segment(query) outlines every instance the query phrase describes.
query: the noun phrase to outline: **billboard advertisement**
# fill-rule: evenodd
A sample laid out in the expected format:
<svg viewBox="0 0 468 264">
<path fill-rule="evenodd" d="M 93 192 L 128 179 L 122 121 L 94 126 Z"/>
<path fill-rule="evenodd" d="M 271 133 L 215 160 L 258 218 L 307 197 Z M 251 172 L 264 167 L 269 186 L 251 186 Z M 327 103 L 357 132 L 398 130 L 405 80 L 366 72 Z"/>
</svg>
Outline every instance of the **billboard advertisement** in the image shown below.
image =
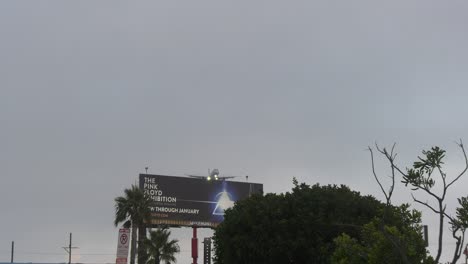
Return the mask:
<svg viewBox="0 0 468 264">
<path fill-rule="evenodd" d="M 227 181 L 221 180 L 211 180 L 183 177 L 145 174 L 140 174 L 139 183 L 141 189 L 151 198 L 152 202 L 150 209 L 152 217 L 150 225 L 154 225 L 165 224 L 163 225 L 185 226 L 214 227 L 224 220 L 224 211 L 233 206 L 236 201 L 249 197 L 252 194 L 263 192 L 263 185 L 256 183 Z"/>
</svg>

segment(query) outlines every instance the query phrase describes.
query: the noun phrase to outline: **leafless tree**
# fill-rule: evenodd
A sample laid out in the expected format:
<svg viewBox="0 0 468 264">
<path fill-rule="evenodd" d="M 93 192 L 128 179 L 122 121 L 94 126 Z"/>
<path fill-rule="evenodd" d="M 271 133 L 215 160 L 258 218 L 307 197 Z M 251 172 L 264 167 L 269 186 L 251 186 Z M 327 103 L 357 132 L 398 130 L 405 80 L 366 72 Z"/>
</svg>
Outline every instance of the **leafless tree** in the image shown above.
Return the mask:
<svg viewBox="0 0 468 264">
<path fill-rule="evenodd" d="M 380 188 L 385 197 L 386 203 L 385 209 L 382 218 L 380 226 L 380 230 L 387 240 L 392 244 L 394 248 L 399 254 L 404 264 L 405 263 L 410 264 L 408 258 L 404 249 L 405 247 L 404 243 L 399 239 L 386 231 L 385 226 L 386 218 L 392 205 L 391 200 L 393 193 L 395 185 L 395 167 L 394 163 L 397 155 L 394 151 L 396 144 L 393 145 L 390 152 L 385 148 L 381 148 L 375 143 L 375 147 L 378 152 L 385 156 L 390 163 L 391 175 L 389 176 L 391 180 L 390 187 L 386 190 L 384 187 L 382 182 L 376 173 L 375 166 L 373 149 L 369 145 L 368 149 L 370 153 L 371 157 L 372 170 L 374 177 Z"/>
</svg>

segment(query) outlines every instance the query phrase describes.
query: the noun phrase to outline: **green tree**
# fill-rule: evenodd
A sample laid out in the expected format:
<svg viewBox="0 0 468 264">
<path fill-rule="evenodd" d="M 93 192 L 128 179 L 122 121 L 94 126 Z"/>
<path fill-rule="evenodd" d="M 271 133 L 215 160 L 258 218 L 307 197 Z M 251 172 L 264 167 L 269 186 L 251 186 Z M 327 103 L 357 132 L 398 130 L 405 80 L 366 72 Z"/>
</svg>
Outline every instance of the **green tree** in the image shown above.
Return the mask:
<svg viewBox="0 0 468 264">
<path fill-rule="evenodd" d="M 361 245 L 357 239 L 351 237 L 345 233 L 334 239 L 334 241 L 336 248 L 332 256 L 331 261 L 332 264 L 359 264 L 368 263 L 368 253 L 364 246 Z"/>
<path fill-rule="evenodd" d="M 372 167 L 375 177 L 387 199 L 387 203 L 390 203 L 390 198 L 393 191 L 395 176 L 395 171 L 402 175 L 402 183 L 410 187 L 413 192 L 419 191 L 424 193 L 435 201 L 435 206 L 427 201 L 423 201 L 417 198 L 412 194 L 413 201 L 426 207 L 435 213 L 439 219 L 438 238 L 438 247 L 435 262 L 438 263 L 442 254 L 443 246 L 442 240 L 444 231 L 444 225 L 448 218 L 453 237 L 457 241 L 452 264 L 455 264 L 461 254 L 461 249 L 463 245 L 464 234 L 466 229 L 464 224 L 467 219 L 459 218 L 463 215 L 457 212 L 457 217 L 453 217 L 448 214 L 446 210 L 446 196 L 450 187 L 458 181 L 465 173 L 468 169 L 468 158 L 461 140 L 457 145 L 461 150 L 464 158 L 465 166 L 461 171 L 450 180 L 443 168 L 445 155 L 445 151 L 437 146 L 433 147 L 429 150 L 423 150 L 422 155 L 417 157 L 419 159 L 413 163 L 413 166 L 404 170 L 399 168 L 395 162 L 396 154 L 394 154 L 394 145 L 389 153 L 385 148 L 381 149 L 376 145 L 377 150 L 389 161 L 392 172 L 392 185 L 388 193 L 386 193 L 377 177 L 375 172 L 373 156 L 371 147 L 370 149 L 372 161 Z M 459 200 L 460 203 L 463 210 L 462 200 Z"/>
<path fill-rule="evenodd" d="M 121 223 L 125 223 L 122 225 L 127 228 L 131 227 L 132 231 L 131 236 L 131 241 L 130 264 L 135 264 L 136 249 L 137 243 L 137 229 L 144 226 L 145 221 L 149 220 L 150 216 L 150 211 L 149 206 L 151 201 L 149 197 L 144 194 L 142 190 L 137 187 L 136 185 L 132 185 L 131 188 L 124 190 L 124 196 L 120 196 L 115 199 L 115 216 L 114 225 L 117 226 Z M 141 236 L 140 239 L 144 239 Z"/>
<path fill-rule="evenodd" d="M 347 234 L 343 234 L 335 239 L 336 248 L 333 254 L 331 263 L 336 264 L 342 264 L 346 263 L 351 264 L 375 264 L 386 263 L 390 264 L 397 263 L 434 263 L 431 257 L 428 257 L 421 231 L 421 214 L 415 210 L 409 210 L 409 205 L 405 204 L 398 207 L 391 207 L 391 212 L 387 217 L 387 223 L 384 227 L 384 231 L 380 230 L 382 221 L 377 217 L 363 227 L 360 240 L 351 238 Z M 394 241 L 398 241 L 398 247 L 395 248 Z M 388 235 L 392 236 L 393 240 L 388 239 Z"/>
<path fill-rule="evenodd" d="M 169 240 L 170 234 L 171 232 L 165 228 L 159 228 L 156 230 L 150 232 L 149 237 L 144 240 L 143 244 L 149 256 L 147 263 L 150 264 L 160 264 L 161 261 L 167 264 L 171 263 L 176 261 L 175 254 L 180 252 L 178 244 L 178 240 Z"/>
<path fill-rule="evenodd" d="M 454 251 L 454 255 L 451 263 L 456 263 L 461 256 L 463 252 L 463 248 L 465 237 L 465 232 L 468 227 L 468 197 L 464 197 L 458 198 L 458 202 L 460 206 L 456 210 L 456 218 L 449 215 L 445 215 L 450 219 L 451 230 L 452 232 L 452 236 L 456 241 L 456 246 Z"/>
<path fill-rule="evenodd" d="M 239 202 L 232 208 L 226 211 L 224 221 L 216 228 L 214 237 L 215 251 L 215 258 L 218 264 L 247 263 L 328 263 L 335 249 L 334 239 L 344 232 L 353 238 L 360 239 L 363 226 L 369 222 L 382 211 L 384 204 L 369 196 L 363 196 L 345 186 L 330 185 L 326 186 L 299 184 L 295 180 L 295 185 L 291 193 L 277 194 L 256 195 Z"/>
</svg>

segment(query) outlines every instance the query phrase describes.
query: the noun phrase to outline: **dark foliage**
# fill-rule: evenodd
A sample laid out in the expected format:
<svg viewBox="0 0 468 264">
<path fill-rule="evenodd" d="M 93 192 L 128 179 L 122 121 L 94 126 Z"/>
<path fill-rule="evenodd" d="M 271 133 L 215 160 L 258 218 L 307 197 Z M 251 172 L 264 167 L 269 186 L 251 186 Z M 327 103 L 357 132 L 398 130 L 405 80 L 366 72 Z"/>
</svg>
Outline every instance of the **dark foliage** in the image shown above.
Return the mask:
<svg viewBox="0 0 468 264">
<path fill-rule="evenodd" d="M 344 233 L 359 240 L 362 233 L 362 227 L 371 221 L 383 211 L 384 204 L 369 196 L 363 196 L 345 186 L 330 185 L 326 186 L 299 184 L 295 181 L 295 186 L 291 193 L 259 195 L 251 197 L 236 204 L 233 208 L 226 211 L 224 222 L 217 227 L 214 238 L 216 258 L 218 264 L 260 263 L 330 263 L 330 259 L 335 249 L 334 239 Z"/>
</svg>

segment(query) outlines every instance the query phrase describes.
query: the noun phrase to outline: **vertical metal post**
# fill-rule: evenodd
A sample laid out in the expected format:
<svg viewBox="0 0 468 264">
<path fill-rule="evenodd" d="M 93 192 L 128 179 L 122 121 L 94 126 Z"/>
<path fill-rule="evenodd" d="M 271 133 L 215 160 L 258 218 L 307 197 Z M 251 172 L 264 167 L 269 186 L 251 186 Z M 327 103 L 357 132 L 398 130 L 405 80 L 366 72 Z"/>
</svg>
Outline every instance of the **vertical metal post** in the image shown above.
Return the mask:
<svg viewBox="0 0 468 264">
<path fill-rule="evenodd" d="M 192 253 L 193 263 L 191 264 L 197 264 L 198 252 L 198 247 L 197 230 L 197 226 L 193 226 L 193 230 L 192 247 Z"/>
<path fill-rule="evenodd" d="M 428 227 L 429 226 L 425 225 L 423 227 L 424 237 L 425 245 L 427 248 L 429 244 L 428 237 Z"/>
<path fill-rule="evenodd" d="M 14 263 L 14 241 L 12 241 L 11 246 L 11 263 Z"/>
<path fill-rule="evenodd" d="M 204 243 L 204 251 L 203 249 L 204 255 L 203 264 L 211 264 L 211 238 L 204 238 L 203 245 Z"/>
<path fill-rule="evenodd" d="M 71 260 L 72 248 L 72 233 L 70 233 L 69 248 L 69 264 L 71 264 Z"/>
</svg>

